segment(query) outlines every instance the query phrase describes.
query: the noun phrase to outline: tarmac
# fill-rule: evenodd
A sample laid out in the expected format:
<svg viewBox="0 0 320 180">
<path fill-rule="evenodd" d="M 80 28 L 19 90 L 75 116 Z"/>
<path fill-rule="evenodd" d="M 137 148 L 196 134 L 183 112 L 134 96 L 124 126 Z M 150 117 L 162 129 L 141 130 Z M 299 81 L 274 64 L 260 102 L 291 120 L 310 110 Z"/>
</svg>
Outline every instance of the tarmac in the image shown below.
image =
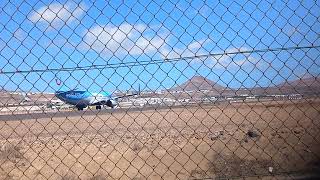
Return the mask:
<svg viewBox="0 0 320 180">
<path fill-rule="evenodd" d="M 69 117 L 84 116 L 101 115 L 117 113 L 132 112 L 141 112 L 151 110 L 160 110 L 174 108 L 180 108 L 184 107 L 185 109 L 185 106 L 181 105 L 177 106 L 156 106 L 140 107 L 126 108 L 104 109 L 100 110 L 92 109 L 86 109 L 82 111 L 73 110 L 71 111 L 60 110 L 56 111 L 51 111 L 45 112 L 47 111 L 37 112 L 13 113 L 0 115 L 0 121 L 16 121 L 25 120 L 40 119 L 44 118 L 63 117 Z M 190 105 L 187 106 L 190 107 Z"/>
</svg>

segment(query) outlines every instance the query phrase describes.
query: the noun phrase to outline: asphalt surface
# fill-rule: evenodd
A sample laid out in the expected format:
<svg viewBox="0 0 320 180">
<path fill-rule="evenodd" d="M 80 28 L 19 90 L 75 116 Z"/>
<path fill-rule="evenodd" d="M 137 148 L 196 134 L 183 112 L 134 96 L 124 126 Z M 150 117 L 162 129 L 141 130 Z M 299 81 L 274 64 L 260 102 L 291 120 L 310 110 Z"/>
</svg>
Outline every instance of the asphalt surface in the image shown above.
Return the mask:
<svg viewBox="0 0 320 180">
<path fill-rule="evenodd" d="M 167 105 L 159 106 L 148 106 L 140 107 L 126 108 L 104 109 L 100 110 L 92 109 L 86 109 L 82 111 L 72 110 L 74 111 L 65 111 L 45 112 L 23 113 L 25 114 L 20 113 L 6 114 L 0 115 L 0 121 L 13 121 L 28 120 L 45 118 L 62 117 L 70 117 L 83 116 L 102 115 L 116 113 L 137 112 L 141 112 L 151 110 L 161 110 L 177 108 L 186 108 L 199 107 L 228 105 L 228 102 L 224 101 L 225 102 L 205 103 L 197 103 L 184 105 L 166 106 Z M 235 103 L 230 107 L 235 107 L 235 106 L 243 104 L 243 103 L 239 102 L 241 103 Z M 260 102 L 252 102 L 252 105 L 256 107 L 258 103 L 262 103 Z M 249 103 L 245 103 L 246 105 L 250 105 L 250 101 Z M 279 102 L 274 104 L 279 105 Z M 265 106 L 263 103 L 260 105 Z M 298 102 L 296 103 L 299 103 L 299 99 Z M 316 103 L 319 104 L 319 102 Z"/>
<path fill-rule="evenodd" d="M 137 111 L 141 111 L 143 110 L 139 108 L 133 108 L 129 109 L 113 109 L 95 110 L 91 110 L 89 109 L 81 111 L 75 111 L 77 110 L 71 111 L 66 111 L 46 112 L 37 112 L 33 113 L 15 114 L 10 114 L 0 115 L 0 121 L 13 121 L 24 120 L 39 119 L 43 118 L 62 117 L 68 117 L 81 116 L 100 115 L 108 114 L 113 113 L 119 113 Z M 144 111 L 145 109 L 145 108 L 143 109 Z"/>
<path fill-rule="evenodd" d="M 21 114 L 23 113 L 12 114 L 8 114 L 0 115 L 0 121 L 11 121 L 28 120 L 45 118 L 62 117 L 68 117 L 83 116 L 102 115 L 116 113 L 136 112 L 140 112 L 150 110 L 161 110 L 166 109 L 184 107 L 185 109 L 185 106 L 159 106 L 155 107 L 149 106 L 151 107 L 136 108 L 138 107 L 130 108 L 109 109 L 96 110 L 94 109 L 86 109 L 82 111 L 76 111 L 78 110 L 70 111 L 65 111 L 45 112 L 41 112 L 27 113 Z M 197 105 L 192 105 L 193 107 Z M 190 105 L 187 106 L 190 107 Z"/>
</svg>

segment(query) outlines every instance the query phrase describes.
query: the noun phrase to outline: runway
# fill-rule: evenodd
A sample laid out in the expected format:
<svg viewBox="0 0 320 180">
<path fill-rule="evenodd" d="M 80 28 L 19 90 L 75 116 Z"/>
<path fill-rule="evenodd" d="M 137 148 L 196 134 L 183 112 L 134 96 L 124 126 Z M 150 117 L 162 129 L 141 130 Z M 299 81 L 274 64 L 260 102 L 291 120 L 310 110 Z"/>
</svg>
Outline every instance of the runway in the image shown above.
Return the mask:
<svg viewBox="0 0 320 180">
<path fill-rule="evenodd" d="M 72 110 L 74 111 L 65 111 L 45 112 L 26 113 L 20 114 L 8 114 L 0 115 L 0 121 L 16 121 L 25 120 L 40 119 L 44 118 L 61 117 L 69 117 L 84 116 L 101 115 L 119 113 L 134 112 L 156 110 L 161 110 L 175 108 L 182 108 L 199 106 L 200 107 L 199 105 L 189 105 L 187 106 L 181 105 L 177 106 L 156 106 L 140 107 L 128 108 L 108 109 L 99 110 L 93 109 L 86 109 L 82 111 Z"/>
<path fill-rule="evenodd" d="M 82 111 L 75 110 L 69 111 L 65 110 L 37 112 L 33 112 L 6 114 L 0 115 L 0 121 L 11 121 L 28 120 L 45 118 L 58 117 L 67 117 L 84 116 L 101 115 L 117 113 L 136 112 L 142 111 L 141 112 L 153 110 L 164 110 L 168 109 L 185 108 L 185 109 L 189 108 L 200 107 L 215 106 L 219 106 L 228 104 L 228 102 L 223 102 L 219 101 L 221 102 L 216 102 L 210 103 L 206 102 L 192 103 L 176 105 L 169 106 L 167 105 L 150 105 L 141 107 L 137 107 L 137 106 L 132 107 L 109 109 L 103 109 L 99 110 L 93 109 L 86 109 Z"/>
<path fill-rule="evenodd" d="M 14 121 L 25 120 L 38 119 L 56 117 L 70 117 L 81 116 L 100 115 L 116 113 L 131 112 L 138 111 L 142 111 L 141 108 L 129 108 L 127 109 L 113 109 L 95 110 L 89 109 L 82 111 L 75 111 L 77 110 L 71 111 L 65 111 L 45 112 L 26 113 L 22 114 L 10 114 L 0 115 L 0 121 Z M 150 109 L 155 109 L 153 108 L 147 108 Z M 147 109 L 144 108 L 143 111 Z"/>
<path fill-rule="evenodd" d="M 189 104 L 168 106 L 166 105 L 156 105 L 152 106 L 152 105 L 140 107 L 121 108 L 109 109 L 95 110 L 97 109 L 86 109 L 82 111 L 72 110 L 73 111 L 60 110 L 62 111 L 33 112 L 6 114 L 0 115 L 0 121 L 13 121 L 30 120 L 46 118 L 71 117 L 87 116 L 100 115 L 114 114 L 123 113 L 136 112 L 157 111 L 171 109 L 176 109 L 180 108 L 187 109 L 199 107 L 200 108 L 214 107 L 220 109 L 231 108 L 256 107 L 256 108 L 260 107 L 264 108 L 273 107 L 296 106 L 298 106 L 311 100 L 314 104 L 320 105 L 320 101 L 317 99 L 306 99 L 304 100 L 299 100 L 277 101 L 272 101 L 264 100 L 266 101 L 243 102 L 231 102 L 223 101 L 211 103 L 195 103 Z M 295 104 L 291 104 L 294 102 Z"/>
</svg>

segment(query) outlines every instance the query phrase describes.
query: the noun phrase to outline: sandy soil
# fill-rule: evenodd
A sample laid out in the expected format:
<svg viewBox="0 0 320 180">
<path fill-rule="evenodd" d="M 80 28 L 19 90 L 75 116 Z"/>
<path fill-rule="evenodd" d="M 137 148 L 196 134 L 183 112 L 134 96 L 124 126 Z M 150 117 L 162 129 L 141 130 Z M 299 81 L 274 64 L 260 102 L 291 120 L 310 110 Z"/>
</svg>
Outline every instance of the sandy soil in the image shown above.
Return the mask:
<svg viewBox="0 0 320 180">
<path fill-rule="evenodd" d="M 142 111 L 122 113 L 113 113 L 100 115 L 97 110 L 97 115 L 69 117 L 52 117 L 37 119 L 10 121 L 0 121 L 0 179 L 144 179 L 181 179 L 212 178 L 261 177 L 265 178 L 276 177 L 282 177 L 286 174 L 304 173 L 311 173 L 319 170 L 320 150 L 320 100 L 296 100 L 296 101 L 240 103 L 205 106 Z"/>
</svg>

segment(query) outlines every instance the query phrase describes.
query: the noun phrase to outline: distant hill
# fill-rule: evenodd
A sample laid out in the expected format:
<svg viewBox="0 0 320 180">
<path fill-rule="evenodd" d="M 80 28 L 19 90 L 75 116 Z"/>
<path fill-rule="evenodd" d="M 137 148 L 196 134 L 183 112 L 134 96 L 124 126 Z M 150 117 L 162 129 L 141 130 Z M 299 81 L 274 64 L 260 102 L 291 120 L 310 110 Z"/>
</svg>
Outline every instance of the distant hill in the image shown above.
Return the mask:
<svg viewBox="0 0 320 180">
<path fill-rule="evenodd" d="M 220 85 L 215 82 L 208 79 L 202 76 L 195 76 L 190 79 L 182 84 L 175 87 L 170 90 L 181 91 L 190 91 L 207 90 L 223 90 L 227 88 L 225 87 Z"/>
<path fill-rule="evenodd" d="M 45 104 L 54 98 L 54 94 L 44 93 L 45 92 L 35 93 L 28 93 L 28 94 L 21 92 L 15 92 L 3 90 L 1 91 L 0 92 L 0 107 L 12 104 L 10 105 L 15 105 L 23 103 L 23 104 L 28 105 L 41 104 Z"/>
<path fill-rule="evenodd" d="M 295 80 L 289 81 L 284 82 L 273 86 L 267 87 L 255 87 L 253 88 L 233 90 L 236 94 L 262 95 L 283 94 L 299 94 L 310 95 L 319 94 L 320 92 L 320 78 L 318 77 L 306 77 L 308 78 L 303 78 Z"/>
<path fill-rule="evenodd" d="M 306 87 L 304 86 L 313 87 L 320 87 L 320 78 L 318 77 L 310 77 L 306 78 L 303 78 L 291 81 L 289 81 L 282 83 L 276 86 L 280 87 Z"/>
<path fill-rule="evenodd" d="M 243 88 L 237 89 L 233 89 L 222 86 L 213 81 L 201 76 L 195 76 L 190 79 L 182 84 L 170 89 L 169 91 L 191 91 L 198 92 L 199 96 L 203 96 L 205 94 L 198 91 L 203 90 L 208 90 L 207 95 L 215 96 L 216 95 L 224 95 L 228 96 L 233 95 L 245 95 L 243 94 L 252 95 L 261 95 L 284 94 L 297 94 L 312 95 L 320 93 L 320 77 L 308 77 L 282 83 L 278 84 L 274 86 L 266 87 Z"/>
<path fill-rule="evenodd" d="M 276 86 L 282 93 L 291 93 L 308 94 L 319 94 L 320 92 L 320 78 L 318 77 L 309 77 L 307 78 L 303 78 L 291 81 L 288 81 L 280 84 Z"/>
<path fill-rule="evenodd" d="M 20 103 L 23 99 L 24 98 L 20 95 L 18 94 L 13 94 L 10 92 L 3 90 L 1 90 L 0 93 L 0 106 L 3 106 L 7 104 L 16 104 Z"/>
</svg>

